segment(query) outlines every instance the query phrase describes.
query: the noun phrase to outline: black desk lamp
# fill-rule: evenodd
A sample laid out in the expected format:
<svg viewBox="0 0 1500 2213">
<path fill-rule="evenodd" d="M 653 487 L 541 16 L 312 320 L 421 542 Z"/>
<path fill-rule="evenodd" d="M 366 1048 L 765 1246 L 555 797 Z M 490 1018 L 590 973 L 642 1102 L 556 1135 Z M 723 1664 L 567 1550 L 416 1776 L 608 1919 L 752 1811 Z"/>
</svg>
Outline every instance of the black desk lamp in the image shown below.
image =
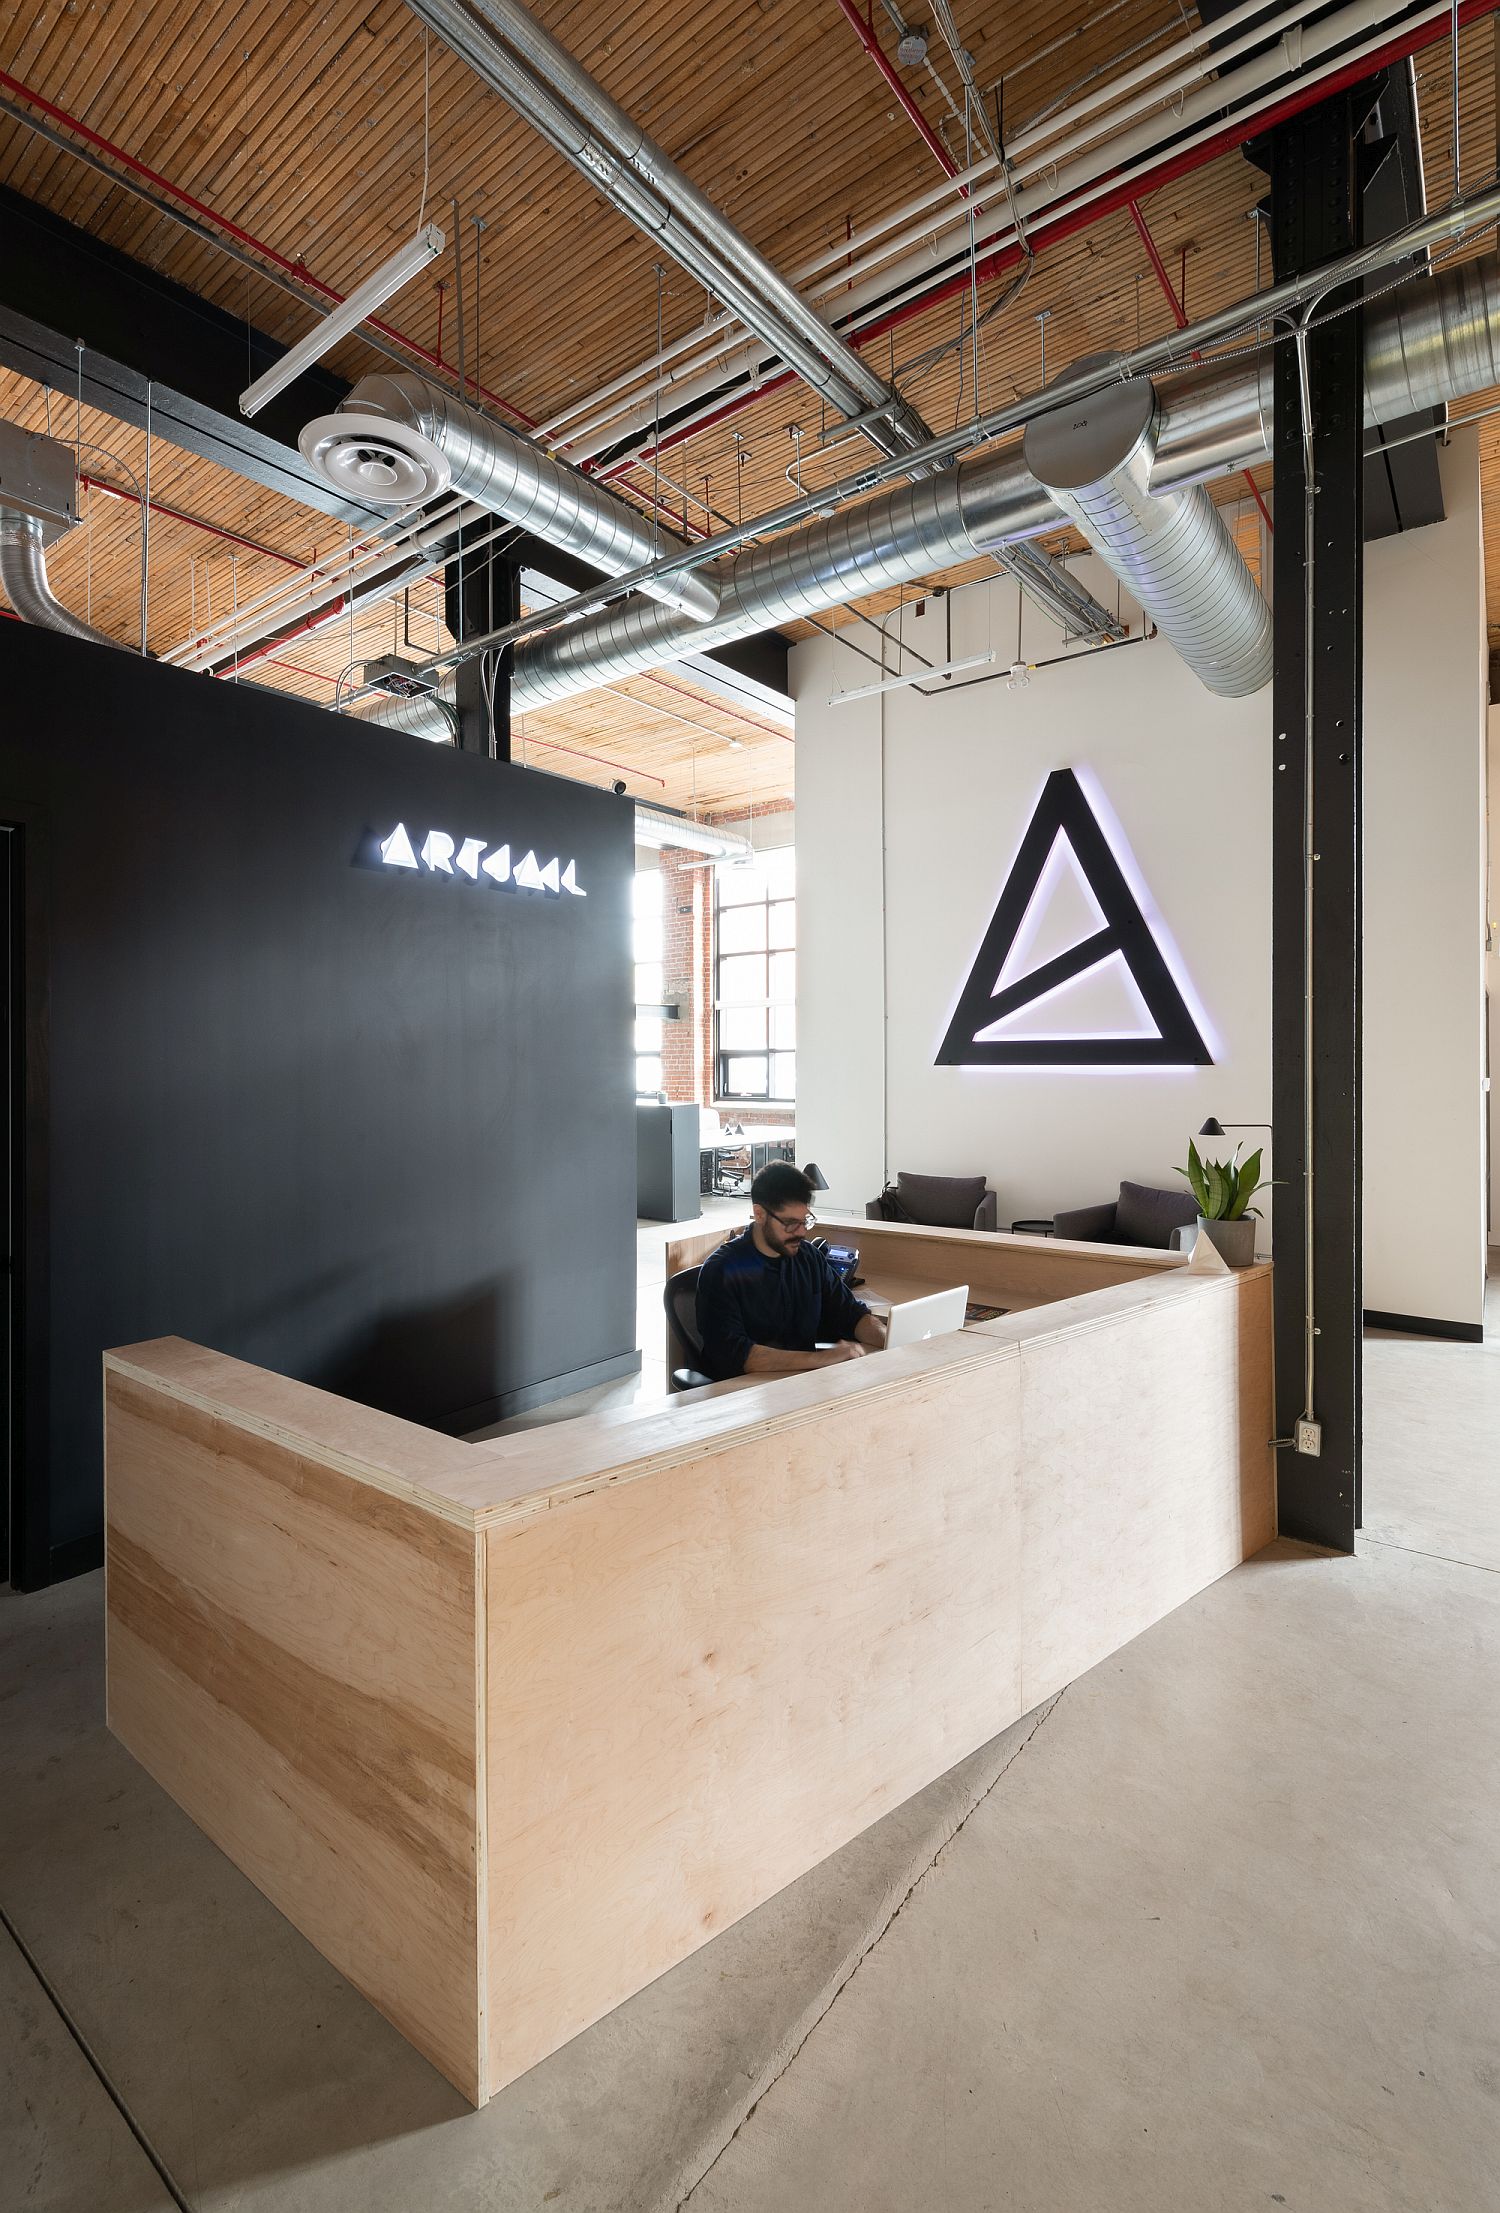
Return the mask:
<svg viewBox="0 0 1500 2213">
<path fill-rule="evenodd" d="M 825 1191 L 830 1187 L 817 1164 L 809 1162 L 804 1167 L 802 1172 L 814 1191 Z"/>
<path fill-rule="evenodd" d="M 1244 1128 L 1263 1128 L 1269 1136 L 1273 1134 L 1273 1127 L 1269 1122 L 1232 1122 L 1226 1125 L 1216 1118 L 1210 1116 L 1196 1134 L 1207 1137 L 1224 1136 L 1229 1129 Z"/>
</svg>

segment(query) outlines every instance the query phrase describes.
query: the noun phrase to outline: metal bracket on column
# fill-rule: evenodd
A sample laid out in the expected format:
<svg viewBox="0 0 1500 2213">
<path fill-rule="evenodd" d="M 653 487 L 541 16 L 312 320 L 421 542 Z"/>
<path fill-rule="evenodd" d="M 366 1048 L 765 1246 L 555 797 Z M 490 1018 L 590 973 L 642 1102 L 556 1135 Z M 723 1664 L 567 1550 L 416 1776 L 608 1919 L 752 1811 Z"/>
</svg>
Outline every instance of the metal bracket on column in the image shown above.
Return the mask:
<svg viewBox="0 0 1500 2213">
<path fill-rule="evenodd" d="M 520 563 L 508 552 L 492 545 L 467 555 L 460 544 L 445 567 L 445 621 L 455 641 L 482 635 L 517 619 L 520 613 Z M 458 748 L 503 760 L 511 759 L 510 690 L 511 650 L 507 648 L 500 657 L 493 684 L 493 714 L 485 690 L 485 674 L 480 657 L 459 663 L 454 676 Z"/>
</svg>

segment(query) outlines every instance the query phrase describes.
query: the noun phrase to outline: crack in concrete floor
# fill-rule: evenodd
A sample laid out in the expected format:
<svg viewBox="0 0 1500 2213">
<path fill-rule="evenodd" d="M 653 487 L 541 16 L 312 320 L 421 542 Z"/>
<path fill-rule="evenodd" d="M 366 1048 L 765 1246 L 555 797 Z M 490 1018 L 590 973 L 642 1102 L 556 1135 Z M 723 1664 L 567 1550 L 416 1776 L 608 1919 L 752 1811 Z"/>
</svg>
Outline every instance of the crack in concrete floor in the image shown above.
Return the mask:
<svg viewBox="0 0 1500 2213">
<path fill-rule="evenodd" d="M 1023 1738 L 1008 1754 L 992 1778 L 941 1842 L 875 1931 L 845 1965 L 793 2047 L 759 2087 L 743 2113 L 684 2193 L 674 2198 L 671 2213 L 684 2213 L 700 2186 L 706 2181 L 755 2115 L 762 2102 L 790 2072 L 818 2030 L 925 1883 L 937 1871 L 942 1860 L 1036 1736 L 1065 1695 L 1066 1686 L 1036 1710 L 1035 1718 Z"/>
</svg>

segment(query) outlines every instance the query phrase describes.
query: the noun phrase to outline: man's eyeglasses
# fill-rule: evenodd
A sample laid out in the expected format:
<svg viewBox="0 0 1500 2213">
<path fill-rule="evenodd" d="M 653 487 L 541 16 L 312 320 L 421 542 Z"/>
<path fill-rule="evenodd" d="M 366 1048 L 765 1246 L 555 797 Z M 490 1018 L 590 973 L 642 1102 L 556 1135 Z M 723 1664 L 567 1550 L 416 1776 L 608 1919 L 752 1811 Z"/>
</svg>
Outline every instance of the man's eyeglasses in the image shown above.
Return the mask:
<svg viewBox="0 0 1500 2213">
<path fill-rule="evenodd" d="M 784 1217 L 773 1214 L 768 1218 L 789 1233 L 805 1230 L 809 1230 L 815 1226 L 818 1218 L 810 1209 L 801 1219 Z"/>
</svg>

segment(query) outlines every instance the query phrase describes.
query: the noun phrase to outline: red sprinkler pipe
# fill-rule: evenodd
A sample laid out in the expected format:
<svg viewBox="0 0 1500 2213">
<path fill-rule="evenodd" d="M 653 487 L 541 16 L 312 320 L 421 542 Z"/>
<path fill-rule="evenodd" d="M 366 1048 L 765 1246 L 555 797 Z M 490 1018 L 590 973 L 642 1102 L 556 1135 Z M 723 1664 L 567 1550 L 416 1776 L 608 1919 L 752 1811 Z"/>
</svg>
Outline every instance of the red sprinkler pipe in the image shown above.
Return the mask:
<svg viewBox="0 0 1500 2213">
<path fill-rule="evenodd" d="M 313 275 L 301 261 L 293 261 L 139 160 L 6 71 L 0 69 L 0 86 L 51 118 L 163 194 L 171 198 L 335 305 L 341 304 L 346 296 Z M 438 352 L 421 345 L 381 318 L 367 317 L 368 325 L 415 357 L 445 372 L 454 373 Z M 529 430 L 535 428 L 535 420 L 498 395 L 478 385 L 481 396 Z"/>
<path fill-rule="evenodd" d="M 1133 198 L 1128 202 L 1130 214 L 1170 307 L 1176 329 L 1186 328 L 1188 320 L 1184 301 L 1175 290 L 1138 201 Z M 1246 468 L 1241 474 L 1269 530 L 1274 534 L 1274 525 L 1268 509 L 1250 470 Z M 1184 275 L 1186 249 L 1184 248 Z"/>
<path fill-rule="evenodd" d="M 153 498 L 149 503 L 150 512 L 175 521 L 300 571 L 304 564 L 296 558 L 223 526 L 214 524 Z M 141 496 L 133 490 L 81 472 L 77 480 L 88 488 L 133 504 L 139 504 Z"/>
<path fill-rule="evenodd" d="M 175 200 L 246 247 L 262 256 L 297 281 L 337 304 L 345 297 L 312 275 L 301 262 L 292 261 L 153 170 L 5 71 L 0 69 L 0 84 L 85 140 L 132 175 Z M 436 351 L 427 349 L 378 317 L 368 318 L 369 326 L 402 347 L 409 354 L 456 378 L 457 371 L 442 353 L 444 283 L 438 281 L 438 334 Z M 536 428 L 535 419 L 476 381 L 475 389 L 491 404 L 527 430 Z M 592 464 L 585 464 L 586 473 L 592 473 Z"/>
<path fill-rule="evenodd" d="M 875 64 L 899 104 L 945 172 L 951 178 L 957 174 L 957 167 L 939 138 L 929 125 L 918 104 L 881 47 L 875 31 L 872 7 L 869 19 L 862 17 L 853 0 L 837 0 L 840 9 L 866 53 Z"/>
<path fill-rule="evenodd" d="M 609 767 L 628 776 L 651 781 L 666 789 L 666 780 L 641 770 L 630 764 L 620 763 L 584 750 L 528 734 L 525 742 L 528 749 L 552 750 Z"/>
<path fill-rule="evenodd" d="M 278 656 L 267 657 L 266 665 L 285 669 L 311 680 L 335 686 L 338 681 L 337 677 L 326 672 L 313 670 L 302 665 L 287 661 Z"/>
<path fill-rule="evenodd" d="M 1034 218 L 1030 234 L 1031 250 L 1037 257 L 1052 245 L 1084 231 L 1149 193 L 1192 173 L 1259 134 L 1451 35 L 1452 16 L 1434 20 L 1397 35 L 1374 53 L 1227 126 L 1197 146 L 1165 159 L 1150 171 L 1053 220 Z M 842 333 L 850 344 L 860 348 L 971 287 L 967 266 L 855 332 Z M 658 450 L 665 451 L 732 416 L 793 381 L 793 372 L 783 372 L 753 390 L 737 394 L 714 413 L 663 436 Z M 973 281 L 985 283 L 1015 266 L 1022 254 L 1013 242 L 979 261 Z M 1457 12 L 1460 29 L 1500 10 L 1500 0 L 1461 0 Z"/>
</svg>

